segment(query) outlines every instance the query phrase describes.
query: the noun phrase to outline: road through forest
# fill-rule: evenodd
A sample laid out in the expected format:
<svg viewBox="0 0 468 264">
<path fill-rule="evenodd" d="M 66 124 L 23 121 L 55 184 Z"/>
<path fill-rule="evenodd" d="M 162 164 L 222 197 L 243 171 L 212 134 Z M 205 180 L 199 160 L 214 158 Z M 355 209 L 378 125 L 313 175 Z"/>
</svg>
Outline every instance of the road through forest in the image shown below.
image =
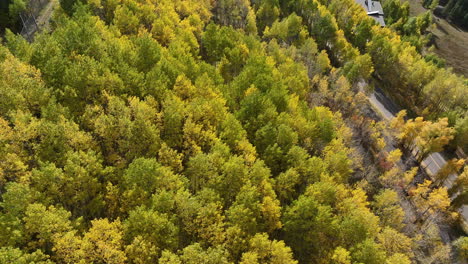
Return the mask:
<svg viewBox="0 0 468 264">
<path fill-rule="evenodd" d="M 384 120 L 389 121 L 394 118 L 397 114 L 402 109 L 395 104 L 391 99 L 387 97 L 381 89 L 377 88 L 367 96 L 371 105 L 381 116 Z M 429 176 L 435 175 L 447 162 L 447 161 L 441 153 L 433 153 L 420 164 L 424 168 Z M 400 188 L 397 191 L 400 197 L 401 205 L 405 212 L 406 216 L 405 223 L 411 223 L 415 221 L 417 213 L 414 206 Z M 451 231 L 449 225 L 438 223 L 441 237 L 445 244 L 451 244 L 456 237 L 451 236 Z M 458 175 L 452 173 L 444 183 L 444 187 L 450 188 Z M 463 205 L 460 212 L 465 220 L 468 219 L 468 205 Z M 389 152 L 396 148 L 391 144 L 387 144 L 386 151 Z M 407 226 L 407 230 L 409 233 L 418 232 L 414 228 Z M 360 83 L 361 90 L 367 83 Z M 459 263 L 455 259 L 451 258 L 454 263 Z"/>
<path fill-rule="evenodd" d="M 382 117 L 388 121 L 394 118 L 397 113 L 402 109 L 397 106 L 385 95 L 381 89 L 376 88 L 368 97 L 371 104 L 375 109 L 379 111 Z M 446 164 L 446 160 L 441 153 L 437 152 L 431 154 L 423 161 L 421 165 L 426 168 L 426 172 L 431 176 L 435 175 L 439 170 L 441 168 Z"/>
</svg>

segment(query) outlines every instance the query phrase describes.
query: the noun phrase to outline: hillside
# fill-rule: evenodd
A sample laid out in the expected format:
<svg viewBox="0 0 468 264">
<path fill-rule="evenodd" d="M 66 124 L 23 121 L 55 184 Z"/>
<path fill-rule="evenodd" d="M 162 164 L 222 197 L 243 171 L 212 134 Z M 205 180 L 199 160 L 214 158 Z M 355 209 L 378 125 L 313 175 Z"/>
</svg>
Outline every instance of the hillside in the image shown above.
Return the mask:
<svg viewBox="0 0 468 264">
<path fill-rule="evenodd" d="M 437 16 L 434 21 L 435 27 L 430 29 L 430 31 L 434 36 L 434 45 L 435 49 L 434 52 L 439 56 L 445 60 L 448 67 L 452 67 L 455 73 L 468 77 L 468 44 L 468 32 L 464 29 L 456 25 L 449 22 L 445 19 Z M 428 11 L 422 5 L 419 0 L 409 0 L 411 15 L 418 15 Z"/>
<path fill-rule="evenodd" d="M 468 89 L 466 80 L 439 64 L 437 59 L 421 55 L 431 16 L 411 18 L 401 2 L 391 3 L 386 27 L 382 27 L 353 0 L 130 0 L 98 1 L 60 0 L 57 8 L 47 7 L 47 29 L 35 34 L 33 42 L 25 40 L 14 28 L 6 30 L 0 46 L 0 263 L 187 264 L 329 264 L 366 264 L 463 263 L 468 255 L 468 241 L 459 209 L 467 203 L 468 167 L 463 159 L 443 160 L 442 166 L 427 165 L 427 160 L 445 149 L 468 148 Z M 393 99 L 405 110 L 393 111 Z M 4 25 L 15 25 L 15 16 Z"/>
</svg>

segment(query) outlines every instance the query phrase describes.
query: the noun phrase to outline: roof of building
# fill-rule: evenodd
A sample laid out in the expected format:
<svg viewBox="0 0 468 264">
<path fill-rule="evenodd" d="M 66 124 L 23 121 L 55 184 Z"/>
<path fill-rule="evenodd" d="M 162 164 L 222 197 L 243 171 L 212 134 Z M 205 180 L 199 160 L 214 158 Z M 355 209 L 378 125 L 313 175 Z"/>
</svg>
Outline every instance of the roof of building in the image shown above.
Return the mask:
<svg viewBox="0 0 468 264">
<path fill-rule="evenodd" d="M 381 3 L 377 1 L 369 0 L 355 0 L 356 2 L 362 6 L 366 10 L 368 15 L 378 22 L 381 26 L 385 26 L 384 15 L 383 9 Z"/>
</svg>

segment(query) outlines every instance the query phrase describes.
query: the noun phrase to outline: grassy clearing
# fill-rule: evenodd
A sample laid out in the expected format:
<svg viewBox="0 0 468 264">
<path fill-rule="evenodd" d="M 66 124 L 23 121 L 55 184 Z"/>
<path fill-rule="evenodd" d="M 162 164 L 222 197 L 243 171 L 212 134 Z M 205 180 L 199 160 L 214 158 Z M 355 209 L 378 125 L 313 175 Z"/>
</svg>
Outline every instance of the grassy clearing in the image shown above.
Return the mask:
<svg viewBox="0 0 468 264">
<path fill-rule="evenodd" d="M 468 32 L 456 26 L 441 18 L 435 17 L 434 21 L 436 25 L 430 30 L 435 36 L 435 48 L 434 52 L 439 56 L 446 60 L 447 67 L 452 67 L 455 73 L 468 77 Z M 410 4 L 410 9 L 411 15 L 416 15 L 428 11 L 421 5 L 420 0 L 408 0 Z"/>
</svg>

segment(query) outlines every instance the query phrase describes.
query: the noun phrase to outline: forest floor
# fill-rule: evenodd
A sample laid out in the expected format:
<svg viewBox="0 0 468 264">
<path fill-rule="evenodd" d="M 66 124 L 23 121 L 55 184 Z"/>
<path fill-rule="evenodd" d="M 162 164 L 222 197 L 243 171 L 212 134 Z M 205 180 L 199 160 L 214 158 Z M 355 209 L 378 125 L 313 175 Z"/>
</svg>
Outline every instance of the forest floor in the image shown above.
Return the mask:
<svg viewBox="0 0 468 264">
<path fill-rule="evenodd" d="M 45 31 L 49 30 L 50 24 L 50 20 L 53 13 L 53 12 L 58 5 L 58 0 L 51 0 L 43 9 L 40 14 L 37 18 L 36 20 L 39 27 L 40 31 Z"/>
<path fill-rule="evenodd" d="M 435 35 L 434 51 L 437 55 L 446 60 L 446 64 L 448 67 L 452 67 L 455 73 L 463 75 L 468 78 L 468 32 L 450 23 L 445 19 L 434 16 L 435 27 L 429 30 Z M 428 11 L 421 5 L 420 0 L 408 0 L 410 4 L 410 11 L 411 15 L 416 15 Z"/>
</svg>

